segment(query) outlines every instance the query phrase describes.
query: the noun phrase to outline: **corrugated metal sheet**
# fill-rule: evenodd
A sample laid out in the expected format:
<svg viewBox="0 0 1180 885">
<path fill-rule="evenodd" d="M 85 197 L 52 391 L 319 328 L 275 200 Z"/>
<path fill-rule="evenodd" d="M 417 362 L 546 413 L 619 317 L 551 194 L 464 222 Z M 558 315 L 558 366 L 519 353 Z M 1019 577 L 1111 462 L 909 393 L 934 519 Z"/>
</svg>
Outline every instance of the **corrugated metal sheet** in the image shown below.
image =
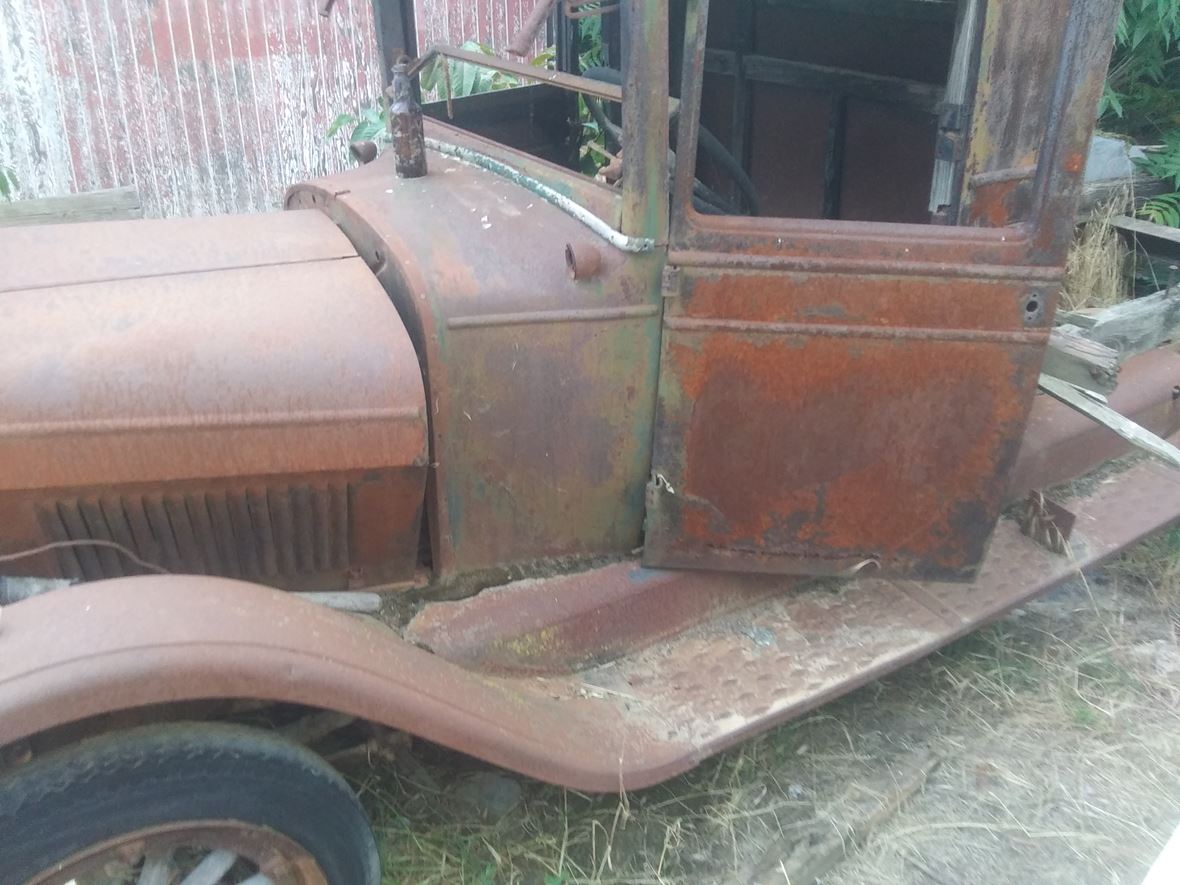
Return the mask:
<svg viewBox="0 0 1180 885">
<path fill-rule="evenodd" d="M 342 141 L 325 142 L 324 133 L 335 115 L 373 101 L 381 88 L 381 73 L 370 3 L 365 0 L 338 1 L 330 19 L 318 16 L 314 0 L 3 0 L 0 4 L 0 161 L 16 169 L 22 196 L 44 196 L 132 184 L 138 188 L 149 216 L 193 215 L 275 208 L 286 185 L 348 165 Z"/>
<path fill-rule="evenodd" d="M 501 54 L 526 17 L 532 12 L 539 0 L 414 0 L 415 16 L 420 52 L 432 44 L 445 43 L 459 45 L 468 40 L 474 40 L 490 47 Z M 538 54 L 544 47 L 544 32 L 535 47 Z"/>
</svg>

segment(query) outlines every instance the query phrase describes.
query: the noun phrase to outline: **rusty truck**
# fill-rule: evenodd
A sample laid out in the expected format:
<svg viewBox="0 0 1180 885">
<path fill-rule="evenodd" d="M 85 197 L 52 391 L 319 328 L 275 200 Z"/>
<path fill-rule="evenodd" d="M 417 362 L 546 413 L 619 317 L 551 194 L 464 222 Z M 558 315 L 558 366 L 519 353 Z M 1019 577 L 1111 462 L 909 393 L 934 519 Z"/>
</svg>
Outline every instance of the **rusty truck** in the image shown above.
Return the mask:
<svg viewBox="0 0 1180 885">
<path fill-rule="evenodd" d="M 1117 16 L 1116 0 L 628 0 L 596 5 L 562 0 L 545 25 L 558 51 L 554 68 L 442 45 L 415 59 L 413 3 L 381 2 L 378 34 L 396 81 L 393 145 L 347 172 L 293 185 L 273 214 L 15 227 L 0 231 L 0 621 L 0 883 L 373 884 L 380 878 L 375 841 L 358 800 L 308 737 L 357 726 L 420 738 L 539 780 L 588 791 L 638 790 L 908 663 L 996 618 L 1180 517 L 1180 475 L 1038 389 Z M 1109 406 L 1162 438 L 1180 430 L 1180 356 L 1161 346 L 1127 360 Z M 520 81 L 521 87 L 459 96 L 416 89 L 424 64 L 481 66 Z M 588 16 L 601 16 L 602 56 L 582 68 L 577 32 Z M 616 176 L 583 172 L 589 119 Z M 1042 530 L 1029 532 L 1016 503 L 1031 495 Z M 377 598 L 377 611 L 340 611 L 339 603 Z"/>
</svg>

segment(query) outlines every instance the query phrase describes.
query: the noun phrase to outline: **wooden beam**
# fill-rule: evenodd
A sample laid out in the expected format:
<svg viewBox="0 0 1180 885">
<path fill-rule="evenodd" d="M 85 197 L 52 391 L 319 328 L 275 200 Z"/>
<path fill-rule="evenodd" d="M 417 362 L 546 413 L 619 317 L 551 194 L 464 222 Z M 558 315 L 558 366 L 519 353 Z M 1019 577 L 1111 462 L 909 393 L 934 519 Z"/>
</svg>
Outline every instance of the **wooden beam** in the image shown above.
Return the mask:
<svg viewBox="0 0 1180 885">
<path fill-rule="evenodd" d="M 1180 287 L 1120 303 L 1106 309 L 1082 312 L 1068 312 L 1059 314 L 1059 319 L 1080 327 L 1085 337 L 1116 351 L 1121 361 L 1169 342 L 1180 339 Z"/>
<path fill-rule="evenodd" d="M 1111 221 L 1111 225 L 1117 229 L 1134 235 L 1138 238 L 1146 238 L 1174 246 L 1180 246 L 1180 229 L 1161 225 L 1142 219 L 1125 216 L 1118 216 Z"/>
<path fill-rule="evenodd" d="M 128 186 L 85 193 L 0 203 L 0 227 L 10 226 L 82 222 L 87 221 L 133 219 L 144 217 L 139 195 L 134 187 Z"/>
<path fill-rule="evenodd" d="M 1056 327 L 1052 332 L 1042 369 L 1043 373 L 1068 382 L 1075 386 L 1102 393 L 1109 393 L 1116 388 L 1119 369 L 1119 355 L 1116 350 L 1085 337 L 1077 327 Z"/>
<path fill-rule="evenodd" d="M 1114 431 L 1118 435 L 1147 452 L 1176 467 L 1180 467 L 1180 449 L 1117 412 L 1105 404 L 1074 385 L 1043 373 L 1039 380 L 1039 388 L 1059 401 Z"/>
</svg>

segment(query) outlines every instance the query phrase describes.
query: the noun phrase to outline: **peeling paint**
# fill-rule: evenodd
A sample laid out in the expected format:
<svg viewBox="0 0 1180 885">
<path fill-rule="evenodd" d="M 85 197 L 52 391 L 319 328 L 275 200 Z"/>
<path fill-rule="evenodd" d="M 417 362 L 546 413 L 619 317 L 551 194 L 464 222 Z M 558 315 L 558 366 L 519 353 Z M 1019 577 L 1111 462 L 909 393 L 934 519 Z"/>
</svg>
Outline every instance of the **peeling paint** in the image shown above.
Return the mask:
<svg viewBox="0 0 1180 885">
<path fill-rule="evenodd" d="M 415 20 L 417 25 L 418 49 L 420 53 L 431 46 L 444 43 L 457 46 L 469 40 L 474 40 L 499 52 L 504 49 L 536 6 L 537 0 L 413 0 Z M 544 30 L 532 47 L 530 55 L 534 57 L 544 50 L 546 43 Z"/>
<path fill-rule="evenodd" d="M 339 3 L 329 18 L 318 16 L 313 0 L 163 0 L 8 0 L 0 6 L 0 162 L 16 170 L 19 197 L 41 197 L 129 185 L 137 187 L 147 216 L 204 215 L 279 209 L 285 187 L 302 180 L 339 171 L 351 165 L 342 140 L 325 141 L 324 134 L 336 115 L 374 101 L 382 80 L 370 3 Z"/>
</svg>

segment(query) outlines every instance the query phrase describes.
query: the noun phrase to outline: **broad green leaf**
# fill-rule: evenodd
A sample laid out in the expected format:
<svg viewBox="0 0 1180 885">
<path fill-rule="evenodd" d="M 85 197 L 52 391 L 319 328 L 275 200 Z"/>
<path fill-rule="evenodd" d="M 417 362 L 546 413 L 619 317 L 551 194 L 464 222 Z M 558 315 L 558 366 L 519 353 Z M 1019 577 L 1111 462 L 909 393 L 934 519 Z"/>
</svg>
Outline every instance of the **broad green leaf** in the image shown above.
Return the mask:
<svg viewBox="0 0 1180 885">
<path fill-rule="evenodd" d="M 1155 223 L 1171 227 L 1180 227 L 1180 193 L 1172 193 L 1159 196 L 1148 200 L 1139 211 L 1138 215 Z"/>
<path fill-rule="evenodd" d="M 353 126 L 357 123 L 357 119 L 354 115 L 347 113 L 341 113 L 333 120 L 326 133 L 325 138 L 330 138 L 337 134 L 340 130 L 347 126 Z"/>
<path fill-rule="evenodd" d="M 350 136 L 350 142 L 369 140 L 376 140 L 386 129 L 385 123 L 380 120 L 364 120 L 355 127 Z"/>
<path fill-rule="evenodd" d="M 455 92 L 457 96 L 466 96 L 474 94 L 479 77 L 480 70 L 474 65 L 462 62 L 459 80 Z"/>
</svg>

